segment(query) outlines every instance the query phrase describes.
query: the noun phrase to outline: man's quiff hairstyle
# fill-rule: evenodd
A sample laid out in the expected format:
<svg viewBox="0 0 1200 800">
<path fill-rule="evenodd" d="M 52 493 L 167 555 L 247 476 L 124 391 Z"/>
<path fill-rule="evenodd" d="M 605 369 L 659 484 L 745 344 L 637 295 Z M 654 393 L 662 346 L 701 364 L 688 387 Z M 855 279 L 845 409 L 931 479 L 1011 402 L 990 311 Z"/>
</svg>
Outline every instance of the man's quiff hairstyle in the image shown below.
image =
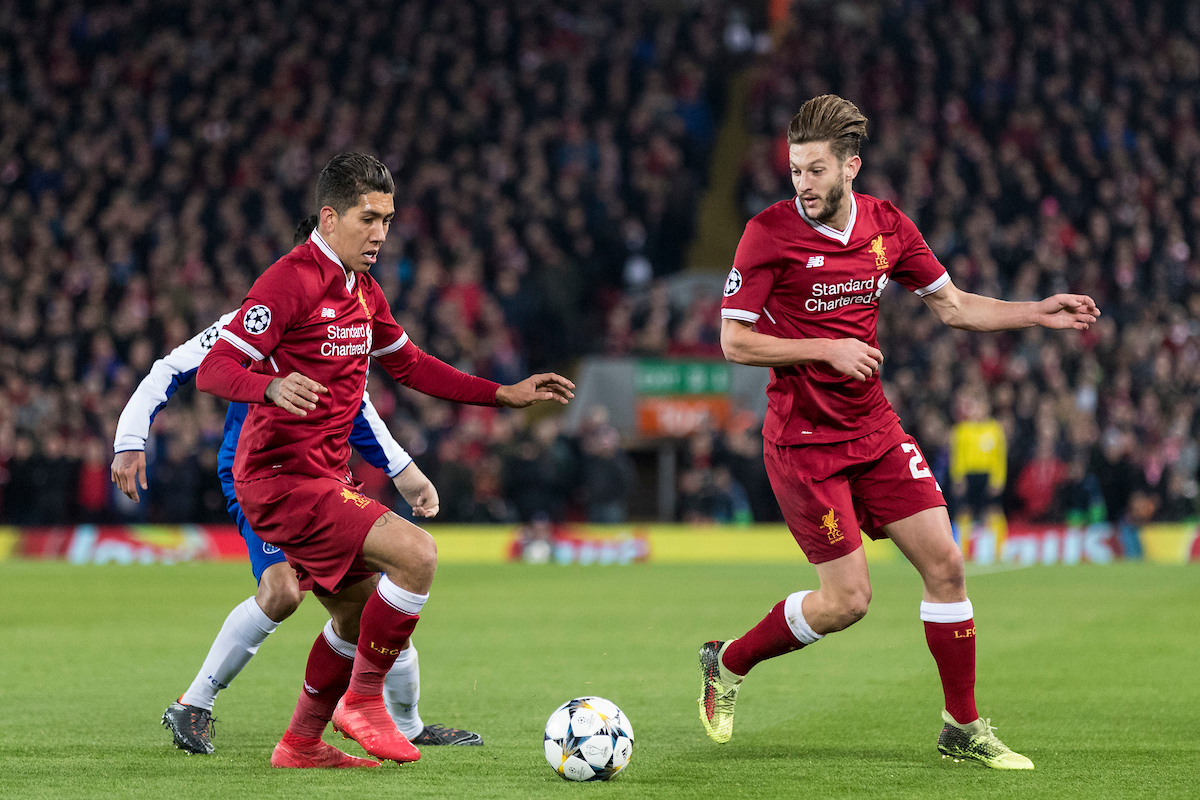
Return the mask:
<svg viewBox="0 0 1200 800">
<path fill-rule="evenodd" d="M 342 153 L 333 157 L 322 170 L 318 178 L 316 192 L 316 204 L 318 208 L 330 206 L 340 215 L 359 204 L 363 195 L 372 192 L 394 194 L 395 184 L 388 168 L 374 156 L 357 153 Z"/>
<path fill-rule="evenodd" d="M 790 122 L 787 135 L 789 146 L 817 142 L 829 142 L 834 155 L 841 163 L 851 156 L 858 155 L 861 140 L 866 137 L 866 127 L 867 119 L 853 103 L 836 95 L 828 94 L 809 99 Z"/>
</svg>

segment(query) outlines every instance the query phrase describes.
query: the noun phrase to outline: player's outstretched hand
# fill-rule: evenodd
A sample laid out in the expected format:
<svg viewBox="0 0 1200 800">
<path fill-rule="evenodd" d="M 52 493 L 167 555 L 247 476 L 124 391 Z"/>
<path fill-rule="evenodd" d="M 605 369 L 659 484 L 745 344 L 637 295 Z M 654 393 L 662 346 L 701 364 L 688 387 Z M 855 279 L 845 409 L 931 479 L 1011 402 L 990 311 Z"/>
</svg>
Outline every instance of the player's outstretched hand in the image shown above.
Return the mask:
<svg viewBox="0 0 1200 800">
<path fill-rule="evenodd" d="M 828 355 L 824 360 L 838 372 L 861 381 L 865 381 L 877 372 L 883 360 L 882 352 L 860 340 L 852 338 L 828 340 Z"/>
<path fill-rule="evenodd" d="M 438 513 L 440 506 L 440 500 L 436 488 L 415 463 L 411 463 L 393 478 L 393 482 L 403 499 L 411 506 L 414 517 L 432 519 Z"/>
<path fill-rule="evenodd" d="M 130 450 L 115 454 L 111 469 L 111 479 L 123 493 L 135 502 L 140 502 L 138 485 L 144 490 L 148 489 L 146 475 L 146 461 L 144 451 L 136 450 Z"/>
<path fill-rule="evenodd" d="M 1057 294 L 1038 303 L 1037 312 L 1037 323 L 1043 327 L 1054 329 L 1062 329 L 1073 328 L 1079 330 L 1085 330 L 1100 317 L 1100 312 L 1093 299 L 1086 295 L 1064 294 Z"/>
<path fill-rule="evenodd" d="M 328 388 L 297 372 L 293 372 L 284 378 L 273 379 L 264 391 L 265 399 L 292 414 L 303 417 L 307 416 L 307 412 L 316 408 L 319 394 L 328 394 Z"/>
<path fill-rule="evenodd" d="M 497 405 L 513 408 L 524 408 L 545 401 L 555 401 L 565 405 L 573 398 L 575 385 L 567 379 L 554 373 L 544 373 L 531 376 L 513 385 L 499 387 L 496 396 Z"/>
</svg>

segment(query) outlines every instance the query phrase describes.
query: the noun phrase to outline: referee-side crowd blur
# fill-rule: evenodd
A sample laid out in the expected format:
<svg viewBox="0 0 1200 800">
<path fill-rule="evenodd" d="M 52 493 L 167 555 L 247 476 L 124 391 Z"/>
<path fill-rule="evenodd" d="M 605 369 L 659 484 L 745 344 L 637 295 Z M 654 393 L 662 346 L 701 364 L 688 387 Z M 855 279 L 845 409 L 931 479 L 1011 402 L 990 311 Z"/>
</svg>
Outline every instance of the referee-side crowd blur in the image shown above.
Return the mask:
<svg viewBox="0 0 1200 800">
<path fill-rule="evenodd" d="M 993 502 L 1015 520 L 1135 522 L 1196 517 L 1200 432 L 1194 406 L 1200 362 L 1200 4 L 1182 2 L 1003 0 L 986 3 L 794 2 L 790 20 L 768 28 L 763 2 L 387 2 L 347 7 L 209 2 L 34 4 L 0 0 L 0 521 L 27 525 L 90 521 L 227 522 L 214 467 L 224 411 L 216 399 L 185 387 L 157 417 L 149 449 L 151 489 L 141 506 L 125 502 L 108 480 L 113 432 L 120 410 L 152 362 L 239 304 L 256 275 L 290 248 L 295 223 L 309 214 L 315 171 L 336 152 L 355 149 L 379 155 L 397 178 L 397 216 L 374 274 L 407 331 L 422 348 L 464 370 L 507 383 L 539 369 L 567 370 L 586 355 L 720 358 L 718 297 L 669 291 L 687 267 L 702 197 L 720 170 L 736 170 L 736 206 L 743 220 L 790 194 L 783 131 L 802 101 L 830 91 L 853 100 L 871 120 L 856 190 L 892 201 L 913 218 L 960 288 L 1019 301 L 1068 290 L 1092 295 L 1105 314 L 1088 332 L 967 334 L 949 329 L 898 287 L 884 295 L 879 323 L 886 393 L 956 501 L 974 500 L 961 466 L 978 462 L 962 426 L 995 422 L 1004 457 L 989 467 Z M 638 484 L 633 463 L 600 411 L 569 436 L 558 421 L 448 405 L 400 389 L 382 375 L 369 386 L 378 411 L 441 491 L 446 521 L 623 518 Z M 779 519 L 761 464 L 760 421 L 744 410 L 727 429 L 700 430 L 678 449 L 678 518 L 693 522 Z M 750 132 L 739 165 L 712 161 L 718 132 L 733 124 Z M 375 493 L 394 498 L 387 480 L 368 476 Z M 745 96 L 729 96 L 734 74 Z"/>
</svg>

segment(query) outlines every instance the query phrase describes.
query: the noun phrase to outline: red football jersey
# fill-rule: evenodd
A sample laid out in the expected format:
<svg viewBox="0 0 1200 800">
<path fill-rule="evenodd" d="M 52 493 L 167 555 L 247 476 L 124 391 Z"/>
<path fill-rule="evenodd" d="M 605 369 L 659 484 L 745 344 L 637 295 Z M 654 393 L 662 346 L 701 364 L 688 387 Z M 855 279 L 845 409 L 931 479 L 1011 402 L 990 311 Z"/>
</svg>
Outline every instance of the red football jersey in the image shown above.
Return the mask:
<svg viewBox="0 0 1200 800">
<path fill-rule="evenodd" d="M 912 221 L 890 203 L 867 195 L 851 193 L 851 214 L 845 232 L 809 219 L 795 199 L 777 202 L 750 220 L 740 241 L 724 292 L 722 318 L 754 323 L 756 331 L 781 338 L 857 338 L 877 348 L 877 310 L 882 292 L 892 279 L 922 297 L 949 283 L 949 275 L 933 254 Z M 822 361 L 804 365 L 773 368 L 768 392 L 769 404 L 763 431 L 765 439 L 778 445 L 814 444 L 845 441 L 864 436 L 898 420 L 883 392 L 878 374 L 863 382 L 843 375 Z"/>
<path fill-rule="evenodd" d="M 284 473 L 341 479 L 348 478 L 349 435 L 363 400 L 370 357 L 375 357 L 396 380 L 431 395 L 462 402 L 494 405 L 497 384 L 459 372 L 417 349 L 393 316 L 380 287 L 369 275 L 348 272 L 317 232 L 270 267 L 255 282 L 235 317 L 219 332 L 219 340 L 202 363 L 196 380 L 202 389 L 251 405 L 240 436 L 233 468 L 234 480 L 243 481 Z M 298 372 L 327 387 L 328 394 L 319 396 L 317 408 L 300 418 L 262 399 L 271 379 Z M 249 359 L 258 362 L 250 372 L 242 367 Z"/>
</svg>

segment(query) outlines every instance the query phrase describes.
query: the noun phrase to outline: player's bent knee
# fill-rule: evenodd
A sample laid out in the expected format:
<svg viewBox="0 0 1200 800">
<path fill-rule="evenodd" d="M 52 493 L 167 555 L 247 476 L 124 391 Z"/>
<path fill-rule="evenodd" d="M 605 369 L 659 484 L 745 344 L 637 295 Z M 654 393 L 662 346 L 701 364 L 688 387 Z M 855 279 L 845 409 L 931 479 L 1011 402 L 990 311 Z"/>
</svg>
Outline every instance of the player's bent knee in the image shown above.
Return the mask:
<svg viewBox="0 0 1200 800">
<path fill-rule="evenodd" d="M 871 598 L 871 592 L 869 588 L 849 592 L 839 598 L 835 616 L 840 629 L 844 629 L 857 622 L 866 616 Z"/>
<path fill-rule="evenodd" d="M 301 590 L 293 568 L 285 562 L 268 567 L 261 576 L 255 600 L 266 615 L 278 624 L 293 614 L 302 602 L 304 594 Z"/>
<path fill-rule="evenodd" d="M 364 555 L 373 566 L 379 568 L 390 576 L 401 575 L 414 580 L 418 583 L 427 583 L 431 581 L 437 566 L 437 546 L 432 536 L 417 526 L 390 514 L 386 522 L 370 534 L 364 546 Z"/>
<path fill-rule="evenodd" d="M 292 615 L 299 607 L 303 599 L 303 593 L 296 584 L 283 584 L 283 585 L 268 587 L 264 593 L 261 586 L 257 600 L 264 613 L 275 622 L 281 622 Z"/>
</svg>

